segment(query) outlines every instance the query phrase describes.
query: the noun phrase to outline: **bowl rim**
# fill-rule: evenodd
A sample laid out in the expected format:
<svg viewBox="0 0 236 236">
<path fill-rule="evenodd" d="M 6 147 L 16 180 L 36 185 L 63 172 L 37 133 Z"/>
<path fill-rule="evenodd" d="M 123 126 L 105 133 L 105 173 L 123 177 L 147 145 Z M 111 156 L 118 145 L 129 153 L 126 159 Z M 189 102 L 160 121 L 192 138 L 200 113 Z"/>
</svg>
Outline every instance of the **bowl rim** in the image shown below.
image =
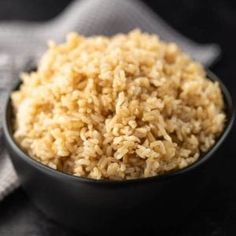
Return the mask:
<svg viewBox="0 0 236 236">
<path fill-rule="evenodd" d="M 137 183 L 136 184 L 144 182 L 146 183 L 155 181 L 155 182 L 167 180 L 180 175 L 184 175 L 201 166 L 210 159 L 210 158 L 214 153 L 222 144 L 228 135 L 233 125 L 235 114 L 233 106 L 232 98 L 228 90 L 223 83 L 215 74 L 208 70 L 206 70 L 207 74 L 207 78 L 213 81 L 217 81 L 219 83 L 223 96 L 227 118 L 226 124 L 224 130 L 211 149 L 205 153 L 202 157 L 192 164 L 182 169 L 160 175 L 124 180 L 119 180 L 95 179 L 77 176 L 56 170 L 34 159 L 27 154 L 20 148 L 16 142 L 13 137 L 12 132 L 10 132 L 10 126 L 9 121 L 11 110 L 11 100 L 10 96 L 12 92 L 17 89 L 21 82 L 19 80 L 16 84 L 9 92 L 5 103 L 3 115 L 3 132 L 5 140 L 9 145 L 12 150 L 22 159 L 35 168 L 36 168 L 49 175 L 59 178 L 65 178 L 72 181 L 77 181 L 85 183 L 107 185 L 124 185 L 128 184 Z"/>
</svg>

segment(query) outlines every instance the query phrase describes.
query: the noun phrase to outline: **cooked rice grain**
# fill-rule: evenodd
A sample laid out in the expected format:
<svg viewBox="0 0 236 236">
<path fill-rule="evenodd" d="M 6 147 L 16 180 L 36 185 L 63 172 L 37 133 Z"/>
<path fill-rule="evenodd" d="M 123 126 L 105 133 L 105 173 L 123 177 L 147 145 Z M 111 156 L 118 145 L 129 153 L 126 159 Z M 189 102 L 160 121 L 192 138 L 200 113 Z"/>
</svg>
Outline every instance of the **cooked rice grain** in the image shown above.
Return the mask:
<svg viewBox="0 0 236 236">
<path fill-rule="evenodd" d="M 174 44 L 160 41 L 157 35 L 151 35 L 135 30 L 127 34 L 119 34 L 109 38 L 100 36 L 86 38 L 75 33 L 69 34 L 65 43 L 57 45 L 51 41 L 48 50 L 43 57 L 36 72 L 22 74 L 22 84 L 19 90 L 12 93 L 12 101 L 16 116 L 14 137 L 22 148 L 33 158 L 51 167 L 74 175 L 97 179 L 112 179 L 116 180 L 138 178 L 158 175 L 183 168 L 191 164 L 197 160 L 202 152 L 209 150 L 224 127 L 225 115 L 223 111 L 224 106 L 219 84 L 206 79 L 206 73 L 200 64 L 193 61 Z"/>
</svg>

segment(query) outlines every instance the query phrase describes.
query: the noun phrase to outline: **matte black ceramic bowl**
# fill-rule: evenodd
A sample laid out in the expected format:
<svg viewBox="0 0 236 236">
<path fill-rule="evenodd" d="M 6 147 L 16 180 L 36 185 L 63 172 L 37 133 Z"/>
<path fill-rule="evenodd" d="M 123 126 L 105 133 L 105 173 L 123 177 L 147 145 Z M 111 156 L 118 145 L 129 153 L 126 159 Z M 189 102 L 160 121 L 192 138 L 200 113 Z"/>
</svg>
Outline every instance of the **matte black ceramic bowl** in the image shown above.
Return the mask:
<svg viewBox="0 0 236 236">
<path fill-rule="evenodd" d="M 196 162 L 187 168 L 171 173 L 160 176 L 152 177 L 141 179 L 121 181 L 95 180 L 78 177 L 59 172 L 32 159 L 17 145 L 12 136 L 11 119 L 12 121 L 12 110 L 10 96 L 6 104 L 3 123 L 5 139 L 8 150 L 23 187 L 32 200 L 47 216 L 72 228 L 87 232 L 103 230 L 113 232 L 119 230 L 136 229 L 140 227 L 159 227 L 166 226 L 182 221 L 184 216 L 193 208 L 204 192 L 204 191 L 220 165 L 220 159 L 227 158 L 227 153 L 221 153 L 221 145 L 227 136 L 232 126 L 234 115 L 231 97 L 228 91 L 223 84 L 216 76 L 209 72 L 208 77 L 212 80 L 219 82 L 223 93 L 226 108 L 227 120 L 224 131 L 213 147 Z"/>
</svg>

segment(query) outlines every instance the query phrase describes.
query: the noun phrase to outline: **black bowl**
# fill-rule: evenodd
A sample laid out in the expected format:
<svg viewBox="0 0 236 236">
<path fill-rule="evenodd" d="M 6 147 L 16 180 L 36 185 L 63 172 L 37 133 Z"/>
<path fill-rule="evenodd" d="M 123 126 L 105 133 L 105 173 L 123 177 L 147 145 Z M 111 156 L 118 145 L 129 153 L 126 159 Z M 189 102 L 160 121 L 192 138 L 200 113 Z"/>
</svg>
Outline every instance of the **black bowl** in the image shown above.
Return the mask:
<svg viewBox="0 0 236 236">
<path fill-rule="evenodd" d="M 32 200 L 47 216 L 72 228 L 87 232 L 95 232 L 103 230 L 109 232 L 120 230 L 137 229 L 141 227 L 159 227 L 168 226 L 182 221 L 184 216 L 194 207 L 201 197 L 220 165 L 220 161 L 223 157 L 227 158 L 224 152 L 222 155 L 220 146 L 228 135 L 233 123 L 234 115 L 232 101 L 231 97 L 228 91 L 221 81 L 213 74 L 209 71 L 208 76 L 211 80 L 219 82 L 224 96 L 225 106 L 225 111 L 227 115 L 227 119 L 224 131 L 218 139 L 214 146 L 196 162 L 190 166 L 178 171 L 160 176 L 132 180 L 120 181 L 95 180 L 69 175 L 50 168 L 29 157 L 16 143 L 13 138 L 11 123 L 13 117 L 10 96 L 6 104 L 3 122 L 4 135 L 9 153 L 22 185 L 25 190 Z"/>
</svg>

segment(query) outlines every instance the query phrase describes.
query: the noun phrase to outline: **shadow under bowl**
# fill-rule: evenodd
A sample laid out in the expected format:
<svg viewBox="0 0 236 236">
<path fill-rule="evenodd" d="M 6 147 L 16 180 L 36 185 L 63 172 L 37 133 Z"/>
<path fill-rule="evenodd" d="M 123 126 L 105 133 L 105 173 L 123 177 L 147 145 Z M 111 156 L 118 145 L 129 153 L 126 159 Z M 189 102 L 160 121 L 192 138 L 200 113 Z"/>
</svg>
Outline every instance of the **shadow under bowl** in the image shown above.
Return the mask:
<svg viewBox="0 0 236 236">
<path fill-rule="evenodd" d="M 228 135 L 232 127 L 234 118 L 234 111 L 231 96 L 221 80 L 212 73 L 208 71 L 208 78 L 219 83 L 224 97 L 225 107 L 225 111 L 227 118 L 224 131 L 218 139 L 213 147 L 197 161 L 191 165 L 181 170 L 175 172 L 153 177 L 121 181 L 97 180 L 73 176 L 50 168 L 31 158 L 17 145 L 13 137 L 13 132 L 11 124 L 13 115 L 11 103 L 10 94 L 6 103 L 3 121 L 3 129 L 7 148 L 22 185 L 28 195 L 39 209 L 43 211 L 48 217 L 57 221 L 74 229 L 85 232 L 114 232 L 126 230 L 137 230 L 144 227 L 166 227 L 181 222 L 187 214 L 196 204 L 202 196 L 207 186 L 220 166 L 220 162 L 223 158 L 227 158 L 227 153 L 222 153 L 221 145 Z"/>
</svg>

